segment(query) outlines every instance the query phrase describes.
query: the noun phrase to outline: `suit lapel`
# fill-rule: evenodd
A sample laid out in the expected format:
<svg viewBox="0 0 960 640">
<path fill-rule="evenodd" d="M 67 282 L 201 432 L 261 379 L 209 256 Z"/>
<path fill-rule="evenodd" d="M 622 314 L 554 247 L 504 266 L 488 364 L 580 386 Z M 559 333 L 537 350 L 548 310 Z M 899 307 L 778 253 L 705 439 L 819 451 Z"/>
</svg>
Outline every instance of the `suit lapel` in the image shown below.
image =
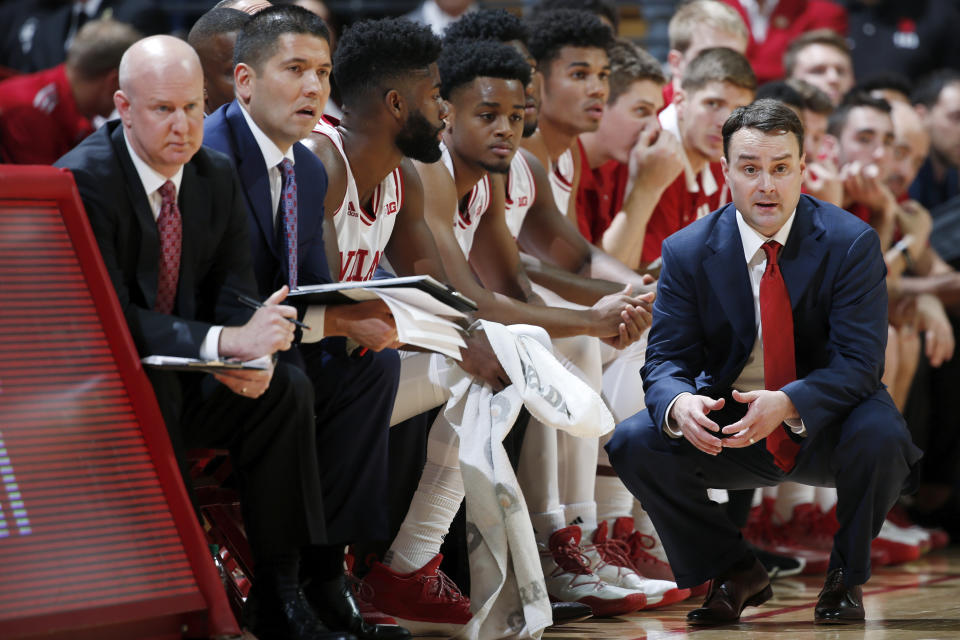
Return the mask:
<svg viewBox="0 0 960 640">
<path fill-rule="evenodd" d="M 236 151 L 235 158 L 238 173 L 248 199 L 248 203 L 266 244 L 276 259 L 280 259 L 276 238 L 270 193 L 269 176 L 263 160 L 263 155 L 240 110 L 241 108 L 235 101 L 228 105 L 225 115 L 232 135 Z"/>
<path fill-rule="evenodd" d="M 748 351 L 752 348 L 756 335 L 753 297 L 741 240 L 735 217 L 735 208 L 731 203 L 722 211 L 717 222 L 706 243 L 707 247 L 715 252 L 703 261 L 707 278 L 735 332 Z"/>
<path fill-rule="evenodd" d="M 792 308 L 796 308 L 812 277 L 823 260 L 827 247 L 821 238 L 825 230 L 819 218 L 820 212 L 812 200 L 805 196 L 801 196 L 787 243 L 783 248 L 779 262 L 790 297 Z"/>
<path fill-rule="evenodd" d="M 123 179 L 136 219 L 137 225 L 141 228 L 137 268 L 137 282 L 143 294 L 146 307 L 152 308 L 156 299 L 159 265 L 160 240 L 157 225 L 141 181 L 128 151 L 124 140 L 122 123 L 117 125 L 110 137 L 124 174 Z"/>
</svg>

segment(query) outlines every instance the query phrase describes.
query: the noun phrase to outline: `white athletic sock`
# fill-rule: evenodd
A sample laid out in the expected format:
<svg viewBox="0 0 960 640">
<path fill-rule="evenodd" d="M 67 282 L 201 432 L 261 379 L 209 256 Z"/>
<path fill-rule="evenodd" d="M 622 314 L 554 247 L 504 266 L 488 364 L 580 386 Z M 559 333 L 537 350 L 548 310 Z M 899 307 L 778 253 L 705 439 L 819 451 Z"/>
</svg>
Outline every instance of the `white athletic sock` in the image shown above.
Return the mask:
<svg viewBox="0 0 960 640">
<path fill-rule="evenodd" d="M 427 460 L 416 491 L 400 529 L 384 559 L 385 564 L 400 573 L 409 573 L 422 567 L 439 553 L 440 547 L 465 495 L 463 481 L 459 465 L 459 439 L 449 422 L 440 414 L 430 429 L 427 445 Z"/>
<path fill-rule="evenodd" d="M 614 521 L 620 517 L 631 517 L 634 503 L 634 497 L 624 485 L 619 477 L 598 475 L 596 479 L 595 492 L 597 516 L 598 520 L 608 520 L 611 527 Z"/>
<path fill-rule="evenodd" d="M 816 503 L 824 513 L 830 511 L 835 505 L 837 501 L 837 492 L 835 488 L 829 487 L 816 487 L 815 490 Z"/>
<path fill-rule="evenodd" d="M 597 506 L 594 501 L 584 502 L 564 505 L 564 515 L 567 526 L 572 525 L 580 526 L 582 533 L 582 539 L 584 543 L 590 543 L 592 538 L 593 533 L 597 527 Z"/>
<path fill-rule="evenodd" d="M 564 510 L 560 510 L 534 514 L 530 514 L 531 523 L 533 527 L 536 541 L 541 544 L 547 545 L 550 537 L 555 531 L 564 528 L 565 524 L 564 517 Z"/>
<path fill-rule="evenodd" d="M 815 494 L 815 487 L 791 482 L 786 482 L 778 485 L 778 491 L 774 505 L 773 520 L 774 524 L 782 524 L 790 521 L 793 516 L 793 511 L 795 507 L 801 504 L 814 502 Z"/>
<path fill-rule="evenodd" d="M 409 573 L 422 567 L 439 553 L 444 538 L 464 496 L 464 487 L 459 467 L 446 467 L 427 461 L 421 480 L 400 530 L 384 558 L 384 563 L 395 571 L 401 573 Z"/>
</svg>

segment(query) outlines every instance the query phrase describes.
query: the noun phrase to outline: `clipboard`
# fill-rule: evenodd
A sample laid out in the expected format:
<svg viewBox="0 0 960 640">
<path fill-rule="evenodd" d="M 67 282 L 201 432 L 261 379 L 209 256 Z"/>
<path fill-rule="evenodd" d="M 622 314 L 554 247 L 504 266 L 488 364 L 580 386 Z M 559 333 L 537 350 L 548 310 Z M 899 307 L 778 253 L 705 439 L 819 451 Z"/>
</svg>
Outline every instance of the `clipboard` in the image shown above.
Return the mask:
<svg viewBox="0 0 960 640">
<path fill-rule="evenodd" d="M 217 360 L 206 360 L 182 357 L 157 355 L 151 355 L 140 359 L 144 366 L 170 371 L 210 373 L 217 373 L 228 370 L 265 370 L 269 368 L 271 357 L 267 356 L 248 361 L 230 360 L 221 359 Z"/>
<path fill-rule="evenodd" d="M 366 289 L 417 288 L 458 311 L 465 312 L 477 311 L 477 306 L 475 302 L 427 275 L 417 275 L 373 280 L 360 282 L 341 282 L 318 285 L 301 286 L 288 294 L 285 303 L 295 306 L 347 304 L 378 299 L 377 294 Z"/>
</svg>

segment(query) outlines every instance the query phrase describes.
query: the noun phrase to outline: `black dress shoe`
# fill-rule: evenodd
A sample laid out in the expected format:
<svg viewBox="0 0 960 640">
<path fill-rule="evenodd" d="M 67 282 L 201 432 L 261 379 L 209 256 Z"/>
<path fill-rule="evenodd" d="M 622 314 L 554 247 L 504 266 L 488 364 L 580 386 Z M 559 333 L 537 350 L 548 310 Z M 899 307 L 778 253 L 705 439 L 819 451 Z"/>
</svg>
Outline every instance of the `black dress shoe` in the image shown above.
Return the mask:
<svg viewBox="0 0 960 640">
<path fill-rule="evenodd" d="M 577 602 L 551 602 L 553 626 L 556 626 L 585 620 L 593 616 L 593 609 L 588 605 Z"/>
<path fill-rule="evenodd" d="M 329 628 L 342 630 L 351 633 L 361 640 L 402 640 L 412 637 L 406 628 L 396 625 L 372 625 L 364 621 L 352 592 L 346 580 L 346 576 L 342 575 L 331 580 L 320 581 L 310 579 L 305 582 L 304 589 L 308 600 L 322 622 Z"/>
<path fill-rule="evenodd" d="M 773 596 L 767 571 L 759 560 L 755 559 L 749 568 L 736 571 L 731 570 L 712 580 L 706 599 L 701 607 L 688 613 L 686 622 L 693 625 L 718 625 L 738 622 L 744 608 L 748 606 L 759 606 Z"/>
<path fill-rule="evenodd" d="M 256 636 L 258 640 L 358 640 L 348 632 L 338 631 L 331 631 L 321 623 L 317 615 L 308 602 L 302 590 L 298 590 L 295 598 L 282 598 L 270 593 L 261 593 L 255 585 L 251 590 L 244 605 L 241 617 L 241 624 Z"/>
<path fill-rule="evenodd" d="M 844 569 L 838 568 L 829 572 L 815 608 L 814 620 L 815 624 L 848 624 L 862 622 L 866 619 L 862 601 L 862 585 L 847 586 L 844 582 Z"/>
</svg>

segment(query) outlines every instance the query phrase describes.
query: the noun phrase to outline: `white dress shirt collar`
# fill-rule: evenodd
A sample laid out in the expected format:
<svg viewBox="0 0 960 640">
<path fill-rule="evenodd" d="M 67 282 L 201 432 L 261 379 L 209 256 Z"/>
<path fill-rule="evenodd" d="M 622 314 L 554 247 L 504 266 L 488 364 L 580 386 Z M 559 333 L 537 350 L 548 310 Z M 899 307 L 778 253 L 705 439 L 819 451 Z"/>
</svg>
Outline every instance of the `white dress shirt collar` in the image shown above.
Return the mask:
<svg viewBox="0 0 960 640">
<path fill-rule="evenodd" d="M 124 129 L 123 134 L 126 147 L 150 203 L 154 219 L 159 215 L 159 211 L 161 196 L 156 192 L 168 179 L 173 183 L 178 199 L 183 175 L 182 165 L 174 175 L 168 178 L 157 172 L 142 159 L 132 147 L 126 135 L 126 129 Z"/>
<path fill-rule="evenodd" d="M 275 168 L 284 158 L 290 159 L 291 163 L 295 163 L 292 144 L 285 153 L 280 150 L 278 146 L 258 127 L 241 102 L 238 99 L 237 103 L 246 122 L 252 133 L 257 144 L 260 149 L 267 169 Z"/>
<path fill-rule="evenodd" d="M 744 252 L 746 262 L 749 264 L 761 249 L 762 245 L 771 240 L 778 242 L 781 246 L 785 246 L 787 240 L 796 214 L 795 208 L 786 221 L 773 237 L 766 237 L 748 225 L 740 211 L 736 210 L 736 219 Z"/>
</svg>

